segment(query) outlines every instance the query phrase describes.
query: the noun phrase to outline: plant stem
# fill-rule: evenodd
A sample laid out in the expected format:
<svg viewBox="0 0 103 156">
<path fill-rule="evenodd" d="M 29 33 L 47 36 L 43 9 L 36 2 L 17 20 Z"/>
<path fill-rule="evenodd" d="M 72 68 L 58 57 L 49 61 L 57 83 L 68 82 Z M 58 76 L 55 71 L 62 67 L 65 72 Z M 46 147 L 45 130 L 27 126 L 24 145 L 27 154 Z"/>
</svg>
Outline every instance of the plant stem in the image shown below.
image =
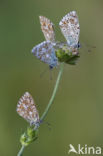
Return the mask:
<svg viewBox="0 0 103 156">
<path fill-rule="evenodd" d="M 56 95 L 56 94 L 59 84 L 63 70 L 63 68 L 64 64 L 62 63 L 61 62 L 60 69 L 56 82 L 52 95 L 46 108 L 40 119 L 42 121 L 43 121 L 49 110 L 53 102 Z"/>
<path fill-rule="evenodd" d="M 23 144 L 18 154 L 16 155 L 18 156 L 22 156 L 25 146 Z"/>
<path fill-rule="evenodd" d="M 65 64 L 61 63 L 60 68 L 60 69 L 56 82 L 52 95 L 46 108 L 40 119 L 40 121 L 43 121 L 47 114 L 53 102 L 56 95 L 57 90 L 59 86 L 59 83 L 62 75 L 63 69 L 63 65 Z M 25 147 L 23 144 L 17 156 L 22 156 L 23 152 L 25 148 Z"/>
</svg>

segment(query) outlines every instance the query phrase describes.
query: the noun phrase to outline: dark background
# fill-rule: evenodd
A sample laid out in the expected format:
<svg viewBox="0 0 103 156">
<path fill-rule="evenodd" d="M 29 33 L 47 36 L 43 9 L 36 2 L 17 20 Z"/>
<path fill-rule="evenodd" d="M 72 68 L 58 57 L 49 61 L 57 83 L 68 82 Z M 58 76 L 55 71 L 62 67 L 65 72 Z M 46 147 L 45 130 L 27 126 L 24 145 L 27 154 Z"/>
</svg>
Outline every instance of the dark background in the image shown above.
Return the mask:
<svg viewBox="0 0 103 156">
<path fill-rule="evenodd" d="M 19 138 L 28 125 L 16 112 L 16 106 L 19 99 L 24 93 L 25 91 L 29 91 L 35 99 L 40 115 L 42 114 L 49 100 L 55 83 L 59 68 L 53 70 L 52 75 L 53 79 L 51 81 L 49 69 L 41 78 L 40 75 L 48 66 L 35 58 L 30 52 L 33 46 L 45 40 L 41 30 L 38 16 L 43 15 L 49 18 L 55 24 L 57 41 L 58 40 L 66 41 L 65 40 L 60 31 L 58 24 L 62 17 L 69 12 L 73 10 L 76 10 L 79 17 L 80 25 L 80 40 L 83 46 L 80 51 L 81 55 L 80 59 L 76 66 L 65 65 L 64 71 L 57 95 L 51 109 L 45 120 L 51 124 L 51 131 L 45 123 L 41 126 L 39 134 L 39 139 L 24 150 L 24 156 L 35 156 L 33 155 L 42 156 L 67 156 L 70 143 L 77 147 L 78 144 L 92 146 L 103 146 L 103 0 L 0 0 L 0 156 L 12 156 L 16 155 L 20 148 Z M 88 46 L 86 45 L 97 46 L 88 54 Z"/>
</svg>

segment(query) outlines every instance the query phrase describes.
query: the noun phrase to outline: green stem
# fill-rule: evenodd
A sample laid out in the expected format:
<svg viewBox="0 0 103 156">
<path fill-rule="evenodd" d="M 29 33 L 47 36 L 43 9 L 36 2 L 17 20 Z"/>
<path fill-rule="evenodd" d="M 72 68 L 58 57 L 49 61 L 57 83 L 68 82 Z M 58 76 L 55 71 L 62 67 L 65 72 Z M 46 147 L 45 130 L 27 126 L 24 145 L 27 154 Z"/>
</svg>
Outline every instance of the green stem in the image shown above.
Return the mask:
<svg viewBox="0 0 103 156">
<path fill-rule="evenodd" d="M 47 114 L 53 102 L 56 95 L 57 90 L 59 86 L 59 83 L 62 75 L 63 69 L 63 65 L 65 64 L 61 63 L 60 68 L 60 69 L 56 82 L 52 95 L 46 108 L 40 119 L 40 121 L 43 121 Z M 22 156 L 23 152 L 25 148 L 25 147 L 23 144 L 17 156 Z"/>
<path fill-rule="evenodd" d="M 40 119 L 42 121 L 43 121 L 49 110 L 53 102 L 56 95 L 56 94 L 59 84 L 63 70 L 63 68 L 64 64 L 62 63 L 61 62 L 60 69 L 56 82 L 52 95 L 48 104 L 45 110 Z"/>
<path fill-rule="evenodd" d="M 16 155 L 18 156 L 22 156 L 25 146 L 23 144 L 18 154 Z"/>
</svg>

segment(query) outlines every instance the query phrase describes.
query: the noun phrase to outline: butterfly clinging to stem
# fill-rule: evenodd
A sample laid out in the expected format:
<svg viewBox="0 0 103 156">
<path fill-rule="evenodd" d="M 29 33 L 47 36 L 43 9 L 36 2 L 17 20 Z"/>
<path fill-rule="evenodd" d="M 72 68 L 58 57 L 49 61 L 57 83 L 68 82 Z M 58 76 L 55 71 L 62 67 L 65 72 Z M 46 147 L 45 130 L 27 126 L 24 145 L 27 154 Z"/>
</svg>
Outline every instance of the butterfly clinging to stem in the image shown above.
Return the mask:
<svg viewBox="0 0 103 156">
<path fill-rule="evenodd" d="M 26 92 L 20 99 L 18 102 L 17 106 L 17 110 L 18 114 L 22 117 L 28 122 L 31 124 L 29 125 L 33 125 L 37 127 L 38 127 L 40 122 L 39 118 L 39 114 L 36 107 L 35 103 L 32 97 L 29 92 Z"/>
</svg>

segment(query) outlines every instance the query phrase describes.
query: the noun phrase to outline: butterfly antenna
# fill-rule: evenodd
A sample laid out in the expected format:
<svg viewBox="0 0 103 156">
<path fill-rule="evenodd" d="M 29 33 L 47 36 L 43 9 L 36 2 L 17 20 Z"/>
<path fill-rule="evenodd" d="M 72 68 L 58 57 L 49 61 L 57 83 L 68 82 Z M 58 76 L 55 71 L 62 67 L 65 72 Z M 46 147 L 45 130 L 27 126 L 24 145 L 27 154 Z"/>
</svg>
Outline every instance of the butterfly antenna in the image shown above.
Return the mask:
<svg viewBox="0 0 103 156">
<path fill-rule="evenodd" d="M 47 125 L 49 130 L 53 129 L 52 128 L 52 125 L 50 123 L 46 122 Z"/>
<path fill-rule="evenodd" d="M 44 124 L 43 123 L 47 125 L 49 130 L 51 130 L 52 125 L 48 122 L 47 123 L 44 119 L 43 121 L 41 120 L 40 119 L 40 124 Z"/>
<path fill-rule="evenodd" d="M 45 123 L 48 127 L 49 131 L 50 130 L 52 129 L 52 125 L 48 122 L 45 122 Z"/>
<path fill-rule="evenodd" d="M 40 74 L 40 77 L 41 79 L 48 70 L 48 67 Z"/>
<path fill-rule="evenodd" d="M 88 44 L 83 43 L 82 42 L 81 47 L 85 47 L 88 52 L 91 52 L 93 48 L 94 50 L 96 48 L 96 46 L 93 46 Z"/>
<path fill-rule="evenodd" d="M 85 45 L 88 47 L 88 52 L 91 52 L 93 48 L 94 50 L 96 48 L 96 46 L 89 45 L 87 45 L 89 44 Z"/>
</svg>

